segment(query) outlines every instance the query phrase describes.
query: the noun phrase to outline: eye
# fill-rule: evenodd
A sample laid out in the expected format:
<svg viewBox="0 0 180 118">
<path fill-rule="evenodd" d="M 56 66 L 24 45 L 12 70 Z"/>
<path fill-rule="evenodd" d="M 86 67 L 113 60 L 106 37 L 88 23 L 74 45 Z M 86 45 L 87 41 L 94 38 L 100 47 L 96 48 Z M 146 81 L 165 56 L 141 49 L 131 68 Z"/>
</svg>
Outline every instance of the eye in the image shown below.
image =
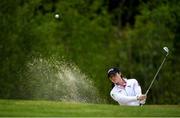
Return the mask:
<svg viewBox="0 0 180 118">
<path fill-rule="evenodd" d="M 112 78 L 116 76 L 116 74 L 111 74 L 110 78 L 111 77 Z"/>
</svg>

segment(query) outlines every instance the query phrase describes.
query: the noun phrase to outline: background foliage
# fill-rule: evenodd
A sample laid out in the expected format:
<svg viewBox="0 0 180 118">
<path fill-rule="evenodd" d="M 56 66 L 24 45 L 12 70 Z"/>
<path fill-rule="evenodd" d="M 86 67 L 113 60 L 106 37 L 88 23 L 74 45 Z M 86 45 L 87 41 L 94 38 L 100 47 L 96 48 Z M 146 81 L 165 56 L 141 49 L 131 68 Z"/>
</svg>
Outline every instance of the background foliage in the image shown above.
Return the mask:
<svg viewBox="0 0 180 118">
<path fill-rule="evenodd" d="M 147 88 L 163 58 L 162 46 L 168 46 L 170 50 L 170 55 L 162 70 L 158 76 L 158 78 L 150 92 L 147 102 L 153 104 L 179 104 L 180 98 L 179 100 L 180 89 L 178 85 L 180 75 L 179 71 L 180 67 L 179 62 L 180 52 L 179 54 L 180 40 L 180 28 L 179 24 L 180 20 L 180 2 L 175 0 L 170 1 L 166 0 L 159 1 L 153 0 L 148 1 L 142 0 L 133 1 L 135 0 L 124 1 L 112 0 L 107 1 L 83 0 L 68 0 L 64 1 L 58 0 L 15 0 L 0 0 L 0 30 L 1 28 L 0 37 L 0 87 L 0 98 L 5 98 L 32 99 L 32 95 L 24 96 L 19 93 L 28 91 L 20 85 L 28 80 L 22 76 L 22 75 L 26 69 L 26 64 L 34 58 L 42 57 L 46 58 L 55 57 L 62 57 L 69 61 L 74 63 L 80 68 L 82 72 L 88 75 L 98 89 L 102 97 L 109 103 L 113 102 L 109 96 L 109 92 L 111 88 L 111 83 L 107 78 L 106 72 L 110 67 L 115 66 L 120 67 L 124 75 L 129 78 L 136 78 L 142 86 L 144 93 Z M 54 16 L 57 12 L 60 14 L 60 18 L 55 20 Z"/>
</svg>

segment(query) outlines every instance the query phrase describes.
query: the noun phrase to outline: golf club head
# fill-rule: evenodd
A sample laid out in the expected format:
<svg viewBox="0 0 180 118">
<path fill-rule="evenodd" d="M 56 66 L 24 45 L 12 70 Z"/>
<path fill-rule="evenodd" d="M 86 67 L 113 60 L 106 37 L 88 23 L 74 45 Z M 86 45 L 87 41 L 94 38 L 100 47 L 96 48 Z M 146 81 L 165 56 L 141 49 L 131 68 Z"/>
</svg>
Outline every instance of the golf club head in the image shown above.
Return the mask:
<svg viewBox="0 0 180 118">
<path fill-rule="evenodd" d="M 167 53 L 166 56 L 169 54 L 169 50 L 168 47 L 163 47 L 163 48 L 166 52 Z"/>
</svg>

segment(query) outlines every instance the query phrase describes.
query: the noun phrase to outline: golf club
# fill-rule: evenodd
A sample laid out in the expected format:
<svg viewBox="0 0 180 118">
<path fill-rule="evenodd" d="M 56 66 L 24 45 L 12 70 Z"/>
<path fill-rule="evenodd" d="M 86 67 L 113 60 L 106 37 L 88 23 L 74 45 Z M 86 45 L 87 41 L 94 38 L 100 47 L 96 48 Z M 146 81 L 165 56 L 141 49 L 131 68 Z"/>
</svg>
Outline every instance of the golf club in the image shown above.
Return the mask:
<svg viewBox="0 0 180 118">
<path fill-rule="evenodd" d="M 165 61 L 167 56 L 168 56 L 169 52 L 169 51 L 168 47 L 163 47 L 163 48 L 166 53 L 166 54 L 162 62 L 155 75 L 152 81 L 151 82 L 151 83 L 145 94 L 147 96 L 148 93 L 155 80 L 157 76 Z"/>
</svg>

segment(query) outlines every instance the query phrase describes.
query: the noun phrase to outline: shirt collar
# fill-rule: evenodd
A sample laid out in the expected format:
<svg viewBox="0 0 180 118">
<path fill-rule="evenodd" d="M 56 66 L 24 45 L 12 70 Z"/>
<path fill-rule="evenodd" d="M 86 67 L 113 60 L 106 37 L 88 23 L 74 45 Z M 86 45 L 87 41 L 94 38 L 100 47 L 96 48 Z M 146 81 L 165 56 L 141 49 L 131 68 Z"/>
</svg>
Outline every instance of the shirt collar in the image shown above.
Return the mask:
<svg viewBox="0 0 180 118">
<path fill-rule="evenodd" d="M 122 79 L 126 82 L 122 85 L 120 85 L 114 84 L 117 86 L 121 88 L 125 88 L 127 84 L 127 78 L 124 78 Z"/>
</svg>

